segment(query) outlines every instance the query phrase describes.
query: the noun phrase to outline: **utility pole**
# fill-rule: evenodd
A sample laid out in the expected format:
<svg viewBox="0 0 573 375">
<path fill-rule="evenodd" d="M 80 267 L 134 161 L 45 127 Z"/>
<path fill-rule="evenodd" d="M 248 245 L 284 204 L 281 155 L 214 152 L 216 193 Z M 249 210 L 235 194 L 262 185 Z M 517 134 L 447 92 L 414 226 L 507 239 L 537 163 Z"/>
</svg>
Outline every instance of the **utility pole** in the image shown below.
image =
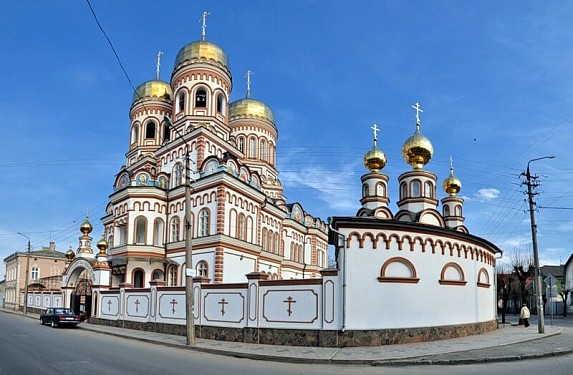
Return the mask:
<svg viewBox="0 0 573 375">
<path fill-rule="evenodd" d="M 192 229 L 193 231 L 191 212 L 191 172 L 189 154 L 189 147 L 183 136 L 173 124 L 168 116 L 164 116 L 164 120 L 170 128 L 174 130 L 178 136 L 185 142 L 185 226 L 185 285 L 186 307 L 186 344 L 189 346 L 195 346 L 195 334 L 194 313 L 193 315 L 194 305 L 193 279 L 194 273 L 192 259 Z"/>
<path fill-rule="evenodd" d="M 27 254 L 26 265 L 24 294 L 25 298 L 24 303 L 24 309 L 23 314 L 27 316 L 28 304 L 28 294 L 29 272 L 29 267 L 31 251 L 31 247 L 30 238 L 26 235 L 23 234 L 19 232 L 16 233 L 28 239 L 27 246 Z"/>
<path fill-rule="evenodd" d="M 534 281 L 537 297 L 538 325 L 538 333 L 545 333 L 543 297 L 542 290 L 542 280 L 540 272 L 537 238 L 537 227 L 535 219 L 535 210 L 534 208 L 535 204 L 532 197 L 538 193 L 533 193 L 533 187 L 537 186 L 537 182 L 532 182 L 532 178 L 534 180 L 538 177 L 532 177 L 530 171 L 530 163 L 534 161 L 545 159 L 552 159 L 556 157 L 553 155 L 533 159 L 528 162 L 525 175 L 528 192 L 528 197 L 530 217 L 534 262 L 535 274 Z"/>
</svg>

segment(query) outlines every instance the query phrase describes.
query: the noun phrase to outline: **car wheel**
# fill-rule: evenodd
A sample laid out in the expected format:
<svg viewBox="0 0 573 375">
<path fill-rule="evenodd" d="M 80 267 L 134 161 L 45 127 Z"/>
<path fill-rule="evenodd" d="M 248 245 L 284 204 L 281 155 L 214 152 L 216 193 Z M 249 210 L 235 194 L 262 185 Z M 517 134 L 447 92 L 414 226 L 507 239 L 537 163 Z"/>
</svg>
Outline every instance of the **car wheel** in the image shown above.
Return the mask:
<svg viewBox="0 0 573 375">
<path fill-rule="evenodd" d="M 41 325 L 44 325 L 44 322 L 42 318 L 40 318 L 40 321 Z"/>
<path fill-rule="evenodd" d="M 57 326 L 57 325 L 53 320 L 51 323 L 51 327 L 54 328 L 58 327 Z"/>
</svg>

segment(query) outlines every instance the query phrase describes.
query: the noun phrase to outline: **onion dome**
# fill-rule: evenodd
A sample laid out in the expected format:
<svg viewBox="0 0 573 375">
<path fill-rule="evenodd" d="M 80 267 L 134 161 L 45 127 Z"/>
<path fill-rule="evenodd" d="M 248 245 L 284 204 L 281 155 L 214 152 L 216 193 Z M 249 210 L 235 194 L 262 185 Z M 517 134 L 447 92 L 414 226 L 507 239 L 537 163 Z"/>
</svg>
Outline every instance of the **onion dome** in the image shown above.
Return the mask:
<svg viewBox="0 0 573 375">
<path fill-rule="evenodd" d="M 107 254 L 108 243 L 102 236 L 102 239 L 101 239 L 97 242 L 96 247 L 100 250 L 100 254 Z"/>
<path fill-rule="evenodd" d="M 148 99 L 152 99 L 162 101 L 171 101 L 173 96 L 171 87 L 168 83 L 160 80 L 150 80 L 138 86 L 134 94 L 132 103 L 135 103 L 140 100 Z"/>
<path fill-rule="evenodd" d="M 422 135 L 417 128 L 415 133 L 406 140 L 402 148 L 402 154 L 405 161 L 413 167 L 413 169 L 420 169 L 431 160 L 433 153 L 433 147 L 429 139 Z"/>
<path fill-rule="evenodd" d="M 65 254 L 66 258 L 68 261 L 72 261 L 74 259 L 75 255 L 74 251 L 70 248 Z"/>
<path fill-rule="evenodd" d="M 80 227 L 80 230 L 85 236 L 89 234 L 93 229 L 93 227 L 89 221 L 87 217 Z"/>
<path fill-rule="evenodd" d="M 244 98 L 231 103 L 229 109 L 229 119 L 232 120 L 242 118 L 256 118 L 268 121 L 276 128 L 275 120 L 273 112 L 269 106 L 262 102 L 254 99 L 248 98 Z"/>
<path fill-rule="evenodd" d="M 217 65 L 221 65 L 225 70 L 230 71 L 229 60 L 227 56 L 220 47 L 212 43 L 203 40 L 190 43 L 184 46 L 177 55 L 175 61 L 175 69 L 181 64 L 186 63 L 188 64 L 197 61 L 201 61 L 213 63 Z"/>
<path fill-rule="evenodd" d="M 449 194 L 450 197 L 454 197 L 460 191 L 462 186 L 460 180 L 454 176 L 453 171 L 453 163 L 451 159 L 450 160 L 450 171 L 449 175 L 444 181 L 442 186 L 444 191 Z"/>
<path fill-rule="evenodd" d="M 371 150 L 368 151 L 364 156 L 364 166 L 368 169 L 373 173 L 377 173 L 385 167 L 387 160 L 384 152 L 379 149 L 374 145 Z"/>
</svg>

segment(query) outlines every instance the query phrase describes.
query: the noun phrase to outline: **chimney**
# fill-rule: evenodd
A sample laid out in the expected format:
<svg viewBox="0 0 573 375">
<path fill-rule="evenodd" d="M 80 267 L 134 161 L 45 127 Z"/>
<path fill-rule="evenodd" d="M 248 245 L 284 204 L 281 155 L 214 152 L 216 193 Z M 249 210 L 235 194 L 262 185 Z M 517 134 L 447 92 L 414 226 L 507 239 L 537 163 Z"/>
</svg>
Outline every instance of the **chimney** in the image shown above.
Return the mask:
<svg viewBox="0 0 573 375">
<path fill-rule="evenodd" d="M 51 241 L 49 244 L 49 249 L 51 252 L 55 252 L 55 242 Z"/>
</svg>

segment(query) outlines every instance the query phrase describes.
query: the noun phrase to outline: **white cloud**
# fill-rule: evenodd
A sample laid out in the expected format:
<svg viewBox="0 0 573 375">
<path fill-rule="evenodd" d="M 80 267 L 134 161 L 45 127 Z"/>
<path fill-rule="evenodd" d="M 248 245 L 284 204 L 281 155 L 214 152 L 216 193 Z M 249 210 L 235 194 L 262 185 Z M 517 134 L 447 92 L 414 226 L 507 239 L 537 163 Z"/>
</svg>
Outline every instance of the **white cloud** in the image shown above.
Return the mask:
<svg viewBox="0 0 573 375">
<path fill-rule="evenodd" d="M 497 199 L 499 196 L 500 192 L 498 189 L 492 188 L 485 188 L 483 189 L 479 189 L 475 195 L 478 199 L 485 200 L 490 200 Z"/>
</svg>

